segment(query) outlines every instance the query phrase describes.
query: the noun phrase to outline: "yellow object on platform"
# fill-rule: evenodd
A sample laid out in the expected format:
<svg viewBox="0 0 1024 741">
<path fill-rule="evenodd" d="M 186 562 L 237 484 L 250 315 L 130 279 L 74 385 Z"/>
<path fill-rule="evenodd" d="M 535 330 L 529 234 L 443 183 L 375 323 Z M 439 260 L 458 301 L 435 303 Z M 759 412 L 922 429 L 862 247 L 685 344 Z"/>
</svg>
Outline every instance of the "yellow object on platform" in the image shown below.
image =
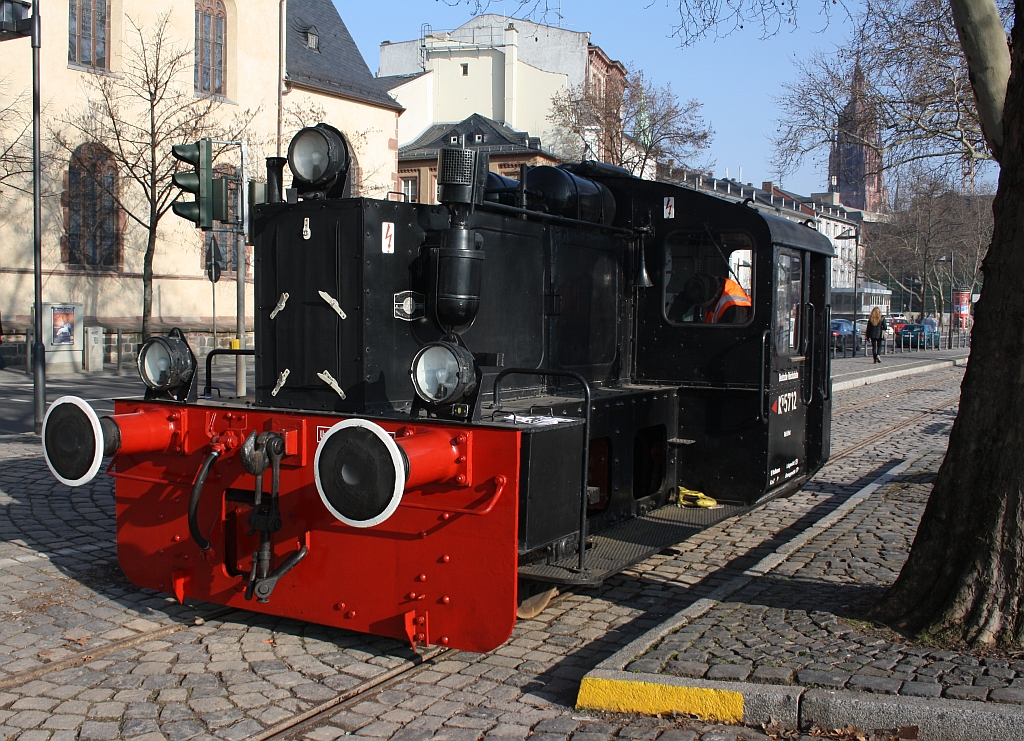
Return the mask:
<svg viewBox="0 0 1024 741">
<path fill-rule="evenodd" d="M 240 340 L 238 339 L 232 339 L 230 342 L 230 349 L 235 350 L 241 349 L 240 348 Z"/>
<path fill-rule="evenodd" d="M 678 489 L 678 501 L 679 505 L 689 507 L 710 508 L 718 506 L 717 501 L 701 492 L 680 486 Z"/>
<path fill-rule="evenodd" d="M 744 698 L 741 692 L 690 686 L 676 686 L 638 681 L 628 681 L 590 677 L 583 677 L 577 701 L 577 709 L 604 710 L 618 712 L 632 712 L 654 715 L 661 713 L 677 712 L 694 715 L 704 720 L 734 723 L 742 722 L 744 715 Z"/>
</svg>

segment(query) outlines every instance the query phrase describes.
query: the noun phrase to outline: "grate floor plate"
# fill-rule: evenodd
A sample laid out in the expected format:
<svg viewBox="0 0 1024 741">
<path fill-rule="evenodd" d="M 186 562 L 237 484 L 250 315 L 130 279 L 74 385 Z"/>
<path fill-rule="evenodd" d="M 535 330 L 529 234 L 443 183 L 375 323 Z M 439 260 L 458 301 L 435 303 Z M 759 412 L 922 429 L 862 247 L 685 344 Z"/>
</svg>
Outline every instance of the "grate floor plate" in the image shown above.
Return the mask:
<svg viewBox="0 0 1024 741">
<path fill-rule="evenodd" d="M 698 532 L 733 516 L 750 510 L 753 506 L 741 504 L 725 504 L 716 509 L 688 508 L 670 504 L 640 517 L 629 520 L 591 537 L 592 545 L 587 549 L 585 562 L 586 572 L 578 572 L 578 555 L 550 564 L 532 564 L 519 567 L 520 577 L 551 583 L 585 585 L 595 584 L 665 548 L 678 543 Z"/>
</svg>

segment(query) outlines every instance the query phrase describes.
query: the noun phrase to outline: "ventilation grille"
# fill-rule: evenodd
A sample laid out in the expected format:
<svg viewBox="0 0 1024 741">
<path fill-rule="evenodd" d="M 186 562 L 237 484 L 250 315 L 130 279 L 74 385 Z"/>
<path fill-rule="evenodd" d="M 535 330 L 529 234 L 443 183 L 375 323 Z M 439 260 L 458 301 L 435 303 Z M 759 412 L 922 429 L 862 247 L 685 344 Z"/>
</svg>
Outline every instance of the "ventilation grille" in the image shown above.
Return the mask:
<svg viewBox="0 0 1024 741">
<path fill-rule="evenodd" d="M 464 185 L 471 186 L 474 182 L 474 166 L 475 154 L 473 150 L 461 149 L 441 149 L 439 160 L 438 185 Z"/>
</svg>

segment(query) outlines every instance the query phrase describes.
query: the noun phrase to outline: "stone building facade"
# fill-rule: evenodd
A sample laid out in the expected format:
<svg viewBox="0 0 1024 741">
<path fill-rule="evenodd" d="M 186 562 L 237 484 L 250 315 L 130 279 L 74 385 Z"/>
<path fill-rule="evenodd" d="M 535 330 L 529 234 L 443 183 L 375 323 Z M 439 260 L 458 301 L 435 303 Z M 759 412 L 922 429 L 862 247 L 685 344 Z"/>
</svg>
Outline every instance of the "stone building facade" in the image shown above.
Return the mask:
<svg viewBox="0 0 1024 741">
<path fill-rule="evenodd" d="M 139 40 L 138 29 L 146 36 L 166 17 L 166 39 L 186 57 L 176 84 L 189 95 L 218 100 L 217 115 L 226 120 L 246 110 L 252 113 L 246 136 L 250 144 L 249 177 L 262 173 L 264 158 L 286 148 L 296 128 L 322 118 L 347 133 L 354 145 L 356 191 L 380 196 L 399 188 L 397 123 L 402 108 L 373 77 L 331 0 L 288 0 L 282 28 L 280 0 L 53 0 L 42 5 L 41 85 L 44 108 L 43 149 L 45 155 L 42 253 L 43 301 L 83 303 L 86 323 L 137 330 L 142 314 L 142 272 L 147 233 L 109 195 L 112 191 L 137 200 L 127 189 L 138 188 L 110 152 L 111 141 L 74 141 L 73 151 L 58 145 L 54 132 L 65 131 L 62 121 L 89 108 L 87 81 L 115 81 L 122 77 Z M 161 221 L 153 266 L 153 329 L 177 324 L 187 328 L 207 328 L 212 324 L 211 287 L 203 271 L 208 240 L 189 223 L 169 212 Z M 33 301 L 33 211 L 30 179 L 17 190 L 6 187 L 0 209 L 0 310 L 8 333 L 28 325 Z M 31 100 L 31 52 L 28 38 L 0 43 L 0 68 L 5 69 L 6 87 L 0 91 L 0 103 Z M 215 286 L 220 329 L 235 325 L 234 263 L 229 259 L 227 276 Z M 216 162 L 221 170 L 235 172 L 238 154 L 230 152 Z M 252 312 L 251 267 L 248 263 L 247 314 Z M 278 86 L 283 75 L 284 93 L 279 107 Z M 85 168 L 99 176 L 84 177 Z"/>
</svg>

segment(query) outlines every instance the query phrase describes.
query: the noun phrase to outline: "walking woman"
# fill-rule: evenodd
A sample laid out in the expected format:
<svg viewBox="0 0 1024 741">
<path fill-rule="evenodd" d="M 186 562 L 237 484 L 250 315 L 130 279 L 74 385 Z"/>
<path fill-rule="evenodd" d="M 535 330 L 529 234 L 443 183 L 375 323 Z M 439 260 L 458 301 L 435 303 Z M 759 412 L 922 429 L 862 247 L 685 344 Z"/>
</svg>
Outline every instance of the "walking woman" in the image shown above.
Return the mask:
<svg viewBox="0 0 1024 741">
<path fill-rule="evenodd" d="M 880 363 L 879 355 L 880 347 L 886 332 L 887 328 L 885 320 L 882 315 L 880 308 L 876 306 L 872 310 L 869 317 L 865 332 L 865 336 L 871 343 L 873 359 L 873 363 Z"/>
</svg>

